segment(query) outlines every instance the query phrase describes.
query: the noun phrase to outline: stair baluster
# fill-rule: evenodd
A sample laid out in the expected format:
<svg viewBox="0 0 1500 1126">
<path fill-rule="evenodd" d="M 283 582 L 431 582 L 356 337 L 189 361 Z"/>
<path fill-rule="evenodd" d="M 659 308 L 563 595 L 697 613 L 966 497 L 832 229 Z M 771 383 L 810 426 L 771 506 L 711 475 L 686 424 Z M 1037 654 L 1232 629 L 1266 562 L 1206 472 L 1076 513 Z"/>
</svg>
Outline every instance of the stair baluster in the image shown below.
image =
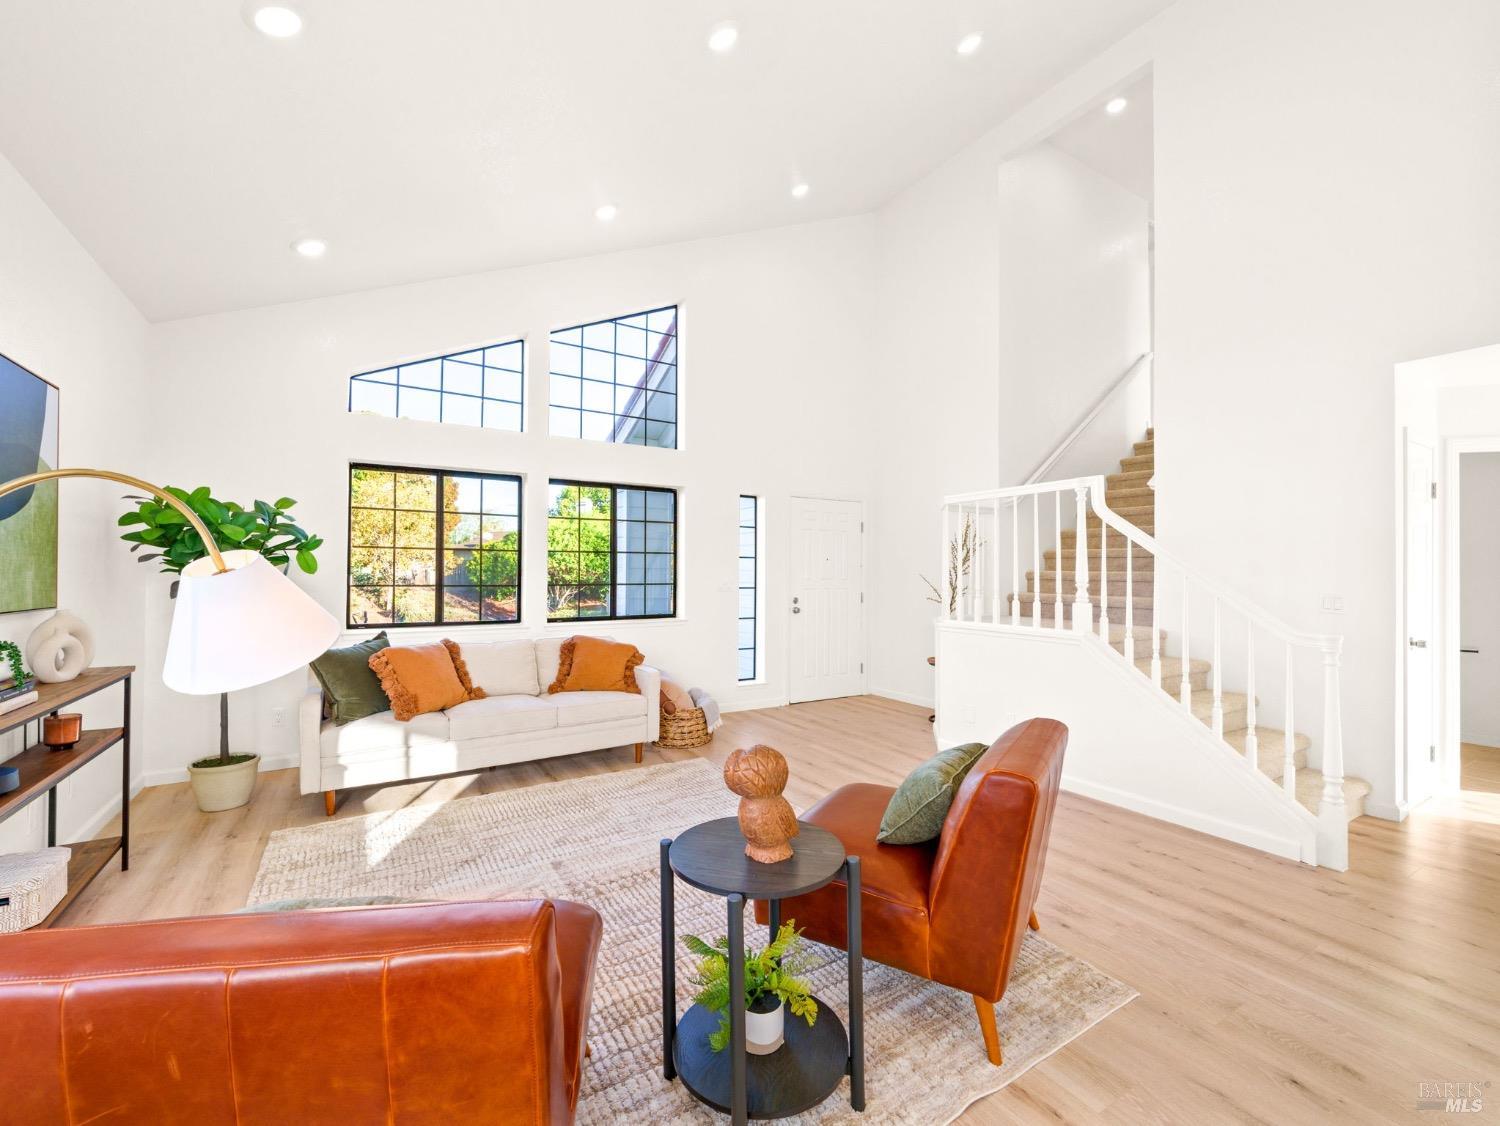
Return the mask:
<svg viewBox="0 0 1500 1126">
<path fill-rule="evenodd" d="M 1087 548 L 1087 486 L 1076 486 L 1075 490 L 1075 573 L 1074 577 L 1076 589 L 1073 604 L 1073 629 L 1077 632 L 1090 632 L 1092 624 L 1092 609 L 1089 597 L 1089 566 Z"/>
<path fill-rule="evenodd" d="M 1152 572 L 1152 620 L 1150 625 L 1152 645 L 1151 666 L 1151 677 L 1154 687 L 1162 689 L 1162 674 L 1160 644 L 1161 634 L 1159 616 L 1159 607 L 1161 606 L 1159 580 L 1160 567 L 1154 564 Z"/>
<path fill-rule="evenodd" d="M 1054 629 L 1064 629 L 1063 584 L 1063 547 L 1061 505 L 1061 490 L 1057 490 L 1052 493 L 1054 497 L 1056 546 L 1055 555 L 1054 625 Z"/>
<path fill-rule="evenodd" d="M 1100 612 L 1099 635 L 1108 645 L 1110 639 L 1109 635 L 1108 604 L 1108 581 L 1107 548 L 1108 529 L 1101 520 L 1100 553 L 1099 573 L 1101 590 L 1100 595 Z"/>
<path fill-rule="evenodd" d="M 999 498 L 994 499 L 994 532 L 993 545 L 990 552 L 992 563 L 992 591 L 991 620 L 992 624 L 1000 624 L 1004 601 L 1001 597 L 1001 565 L 1000 561 L 1001 525 L 1001 513 L 1002 505 Z"/>
<path fill-rule="evenodd" d="M 1012 518 L 1011 538 L 1012 542 L 1012 577 L 1011 581 L 1012 599 L 1012 626 L 1019 626 L 1020 622 L 1019 546 L 1018 514 L 1020 503 L 1020 498 L 1013 498 L 1011 506 Z"/>
<path fill-rule="evenodd" d="M 1188 574 L 1182 571 L 1182 646 L 1179 688 L 1179 700 L 1185 708 L 1191 709 L 1190 658 L 1190 608 Z"/>
<path fill-rule="evenodd" d="M 1289 642 L 1286 646 L 1286 672 L 1283 771 L 1282 785 L 1286 795 L 1295 800 L 1296 794 L 1296 771 L 1295 762 L 1296 738 L 1294 724 L 1294 676 L 1293 647 Z"/>
<path fill-rule="evenodd" d="M 1033 564 L 1032 571 L 1035 587 L 1032 603 L 1033 628 L 1040 629 L 1043 600 L 1040 577 L 1041 571 L 1039 510 L 1040 504 L 1040 494 L 1033 494 L 1033 522 L 1032 531 L 1033 553 Z"/>
<path fill-rule="evenodd" d="M 1213 604 L 1213 642 L 1211 667 L 1213 695 L 1211 713 L 1211 728 L 1215 737 L 1223 739 L 1223 714 L 1221 668 L 1222 661 L 1221 648 L 1221 614 L 1220 599 L 1215 597 Z"/>
<path fill-rule="evenodd" d="M 1125 542 L 1125 565 L 1126 569 L 1125 592 L 1125 632 L 1123 644 L 1124 655 L 1127 662 L 1133 666 L 1135 661 L 1133 607 L 1133 544 L 1128 538 Z M 1102 571 L 1102 581 L 1108 583 L 1108 572 Z M 1107 631 L 1104 635 L 1104 640 L 1109 643 Z"/>
<path fill-rule="evenodd" d="M 1251 766 L 1258 769 L 1258 741 L 1256 733 L 1257 713 L 1256 705 L 1254 624 L 1247 619 L 1246 710 L 1246 731 L 1244 749 L 1244 757 Z"/>
</svg>

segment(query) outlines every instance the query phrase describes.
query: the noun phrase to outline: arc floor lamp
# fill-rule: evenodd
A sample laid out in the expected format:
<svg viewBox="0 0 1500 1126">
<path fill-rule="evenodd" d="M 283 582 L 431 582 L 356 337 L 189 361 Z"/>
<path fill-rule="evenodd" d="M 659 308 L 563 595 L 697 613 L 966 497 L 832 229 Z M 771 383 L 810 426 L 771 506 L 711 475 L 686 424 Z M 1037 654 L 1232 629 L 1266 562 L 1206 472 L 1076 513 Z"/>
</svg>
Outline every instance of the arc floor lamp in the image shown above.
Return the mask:
<svg viewBox="0 0 1500 1126">
<path fill-rule="evenodd" d="M 210 531 L 188 505 L 166 491 L 131 475 L 96 469 L 66 468 L 30 474 L 0 483 L 0 496 L 62 478 L 89 477 L 117 482 L 148 493 L 176 509 L 201 537 L 209 554 L 182 570 L 163 668 L 163 681 L 170 689 L 187 694 L 218 694 L 255 686 L 293 672 L 325 651 L 338 636 L 339 626 L 333 616 L 253 550 L 220 551 Z"/>
</svg>

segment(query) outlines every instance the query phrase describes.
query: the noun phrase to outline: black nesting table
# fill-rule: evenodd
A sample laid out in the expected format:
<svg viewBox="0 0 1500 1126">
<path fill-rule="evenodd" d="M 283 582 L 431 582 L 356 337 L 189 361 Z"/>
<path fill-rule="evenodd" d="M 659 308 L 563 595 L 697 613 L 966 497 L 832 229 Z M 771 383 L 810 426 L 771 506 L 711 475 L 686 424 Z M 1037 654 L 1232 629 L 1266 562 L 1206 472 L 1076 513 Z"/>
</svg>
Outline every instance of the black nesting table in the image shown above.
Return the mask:
<svg viewBox="0 0 1500 1126">
<path fill-rule="evenodd" d="M 856 1111 L 864 1111 L 864 1081 L 859 857 L 847 856 L 839 839 L 824 829 L 800 821 L 792 859 L 770 865 L 749 860 L 736 817 L 708 821 L 660 843 L 664 1077 L 679 1078 L 699 1101 L 731 1115 L 733 1123 L 795 1115 L 823 1101 L 848 1073 L 851 1104 Z M 785 1014 L 785 1045 L 770 1055 L 748 1055 L 745 1046 L 744 962 L 744 912 L 747 898 L 768 900 L 771 936 L 781 924 L 781 900 L 812 892 L 842 875 L 848 887 L 848 1031 L 820 997 L 815 1025 Z M 694 1003 L 678 1021 L 676 1008 L 674 877 L 727 900 L 731 1010 L 729 1047 L 721 1053 L 711 1050 L 707 1036 L 719 1026 L 719 1016 Z"/>
</svg>

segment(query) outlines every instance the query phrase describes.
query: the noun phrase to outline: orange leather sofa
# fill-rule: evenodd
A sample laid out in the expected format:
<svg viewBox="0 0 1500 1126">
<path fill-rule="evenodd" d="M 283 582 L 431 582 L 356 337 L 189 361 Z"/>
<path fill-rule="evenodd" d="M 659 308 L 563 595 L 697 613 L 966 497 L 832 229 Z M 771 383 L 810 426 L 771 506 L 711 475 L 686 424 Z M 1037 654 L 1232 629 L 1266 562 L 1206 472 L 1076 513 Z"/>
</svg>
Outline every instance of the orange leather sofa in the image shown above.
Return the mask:
<svg viewBox="0 0 1500 1126">
<path fill-rule="evenodd" d="M 597 912 L 581 904 L 544 900 L 443 903 L 193 918 L 0 935 L 0 1058 L 5 1068 L 0 1123 L 38 1125 L 90 1123 L 279 1126 L 287 1124 L 572 1123 L 601 926 Z"/>
<path fill-rule="evenodd" d="M 1056 720 L 1034 719 L 1007 730 L 971 768 L 952 804 L 938 840 L 920 845 L 877 844 L 879 823 L 895 789 L 873 784 L 850 784 L 835 790 L 801 817 L 839 836 L 847 852 L 861 858 L 862 951 L 866 957 L 972 994 L 990 1063 L 1003 1062 L 993 1006 L 1002 998 L 1027 926 L 1037 927 L 1034 907 L 1039 891 L 1067 740 L 1067 728 Z M 847 949 L 846 885 L 837 880 L 815 892 L 782 902 L 781 916 L 818 942 Z M 757 918 L 768 921 L 768 904 L 757 901 Z"/>
</svg>

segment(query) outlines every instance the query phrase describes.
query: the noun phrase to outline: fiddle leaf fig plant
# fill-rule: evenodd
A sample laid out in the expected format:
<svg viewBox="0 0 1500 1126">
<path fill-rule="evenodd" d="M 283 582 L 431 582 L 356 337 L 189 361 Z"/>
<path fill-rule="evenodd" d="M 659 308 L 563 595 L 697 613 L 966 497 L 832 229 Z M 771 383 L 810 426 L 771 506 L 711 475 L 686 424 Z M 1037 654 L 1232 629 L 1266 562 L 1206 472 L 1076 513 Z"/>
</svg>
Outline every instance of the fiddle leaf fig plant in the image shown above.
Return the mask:
<svg viewBox="0 0 1500 1126">
<path fill-rule="evenodd" d="M 818 1009 L 807 982 L 796 975 L 795 961 L 802 944 L 801 932 L 795 929 L 793 920 L 782 924 L 772 942 L 761 951 L 747 950 L 745 954 L 745 1004 L 748 1009 L 765 996 L 774 995 L 797 1017 L 804 1018 L 810 1027 L 815 1024 Z M 720 1015 L 720 1026 L 708 1039 L 714 1052 L 723 1051 L 729 1041 L 729 942 L 727 936 L 720 936 L 712 946 L 694 934 L 683 937 L 683 945 L 700 959 L 694 978 L 698 991 L 694 999 L 705 1008 Z"/>
<path fill-rule="evenodd" d="M 256 499 L 250 506 L 215 499 L 206 485 L 189 492 L 171 485 L 165 490 L 188 505 L 209 527 L 220 550 L 242 549 L 256 551 L 275 567 L 286 568 L 294 559 L 301 572 L 315 574 L 318 564 L 315 554 L 324 540 L 303 530 L 288 513 L 297 501 L 285 496 L 272 503 Z M 121 535 L 138 555 L 139 562 L 160 562 L 160 571 L 176 574 L 192 562 L 209 554 L 201 538 L 177 509 L 153 498 L 130 497 L 138 506 L 120 517 L 117 524 L 133 529 Z"/>
<path fill-rule="evenodd" d="M 250 506 L 215 499 L 206 485 L 190 491 L 168 485 L 164 491 L 184 502 L 208 527 L 219 550 L 254 550 L 277 568 L 286 569 L 294 559 L 303 573 L 315 574 L 318 564 L 315 554 L 325 541 L 301 528 L 287 513 L 297 502 L 288 496 L 271 503 L 256 499 Z M 158 563 L 160 571 L 179 575 L 186 566 L 210 554 L 200 535 L 177 509 L 153 497 L 128 496 L 138 505 L 118 518 L 119 527 L 132 529 L 120 535 L 142 563 Z M 192 763 L 194 767 L 232 766 L 256 757 L 248 754 L 231 755 L 228 743 L 227 718 L 227 694 L 220 694 L 220 754 Z"/>
</svg>

